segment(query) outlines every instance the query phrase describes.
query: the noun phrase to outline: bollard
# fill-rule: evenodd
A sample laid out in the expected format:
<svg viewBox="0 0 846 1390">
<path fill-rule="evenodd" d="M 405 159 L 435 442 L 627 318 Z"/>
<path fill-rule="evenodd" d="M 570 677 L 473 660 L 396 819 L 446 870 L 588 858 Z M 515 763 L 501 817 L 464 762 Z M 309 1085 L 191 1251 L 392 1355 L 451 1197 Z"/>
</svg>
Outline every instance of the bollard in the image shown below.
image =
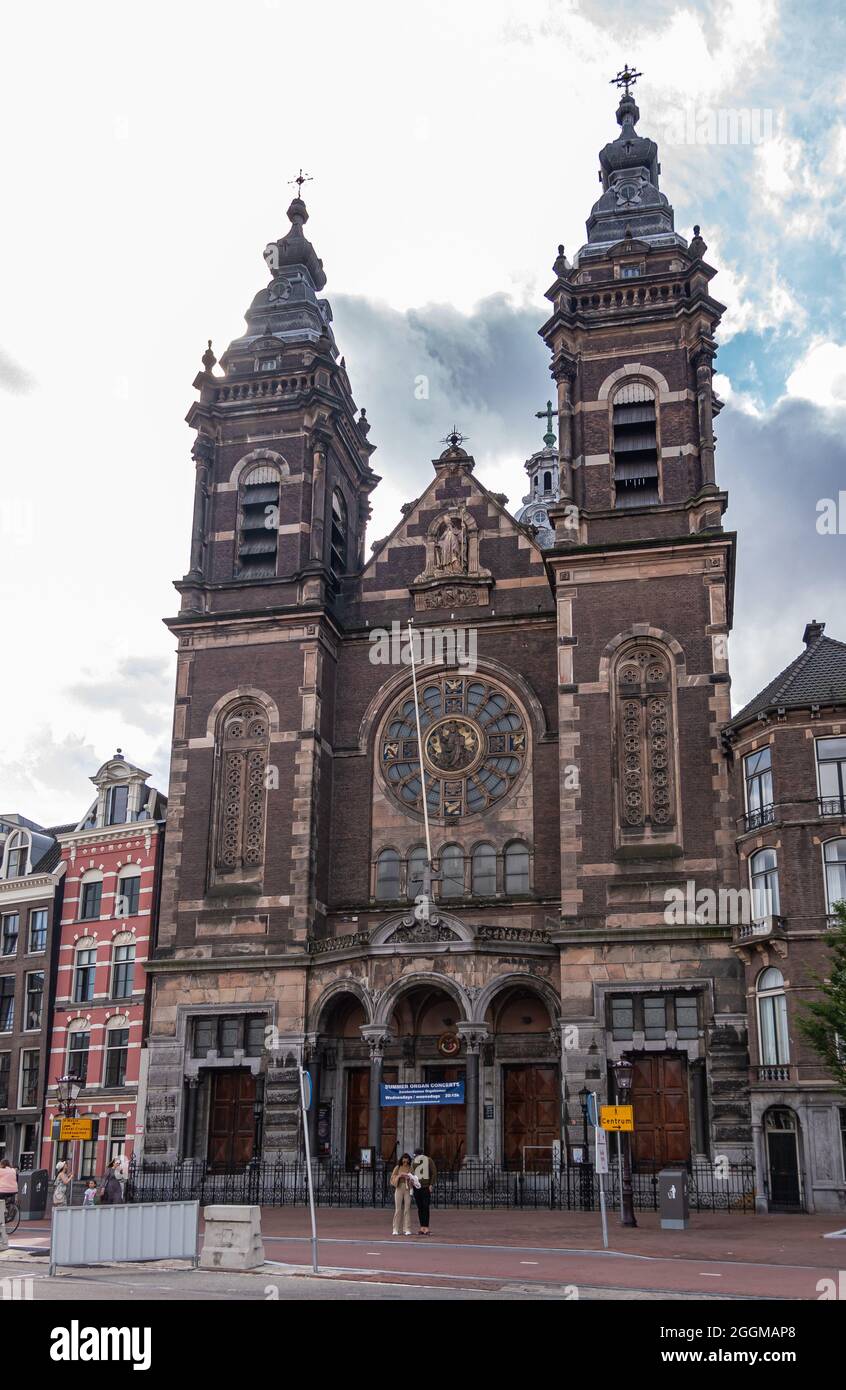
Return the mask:
<svg viewBox="0 0 846 1390">
<path fill-rule="evenodd" d="M 208 1206 L 204 1210 L 205 1230 L 204 1241 L 199 1263 L 201 1269 L 242 1270 L 256 1269 L 265 1259 L 260 1226 L 261 1209 L 258 1205 L 232 1206 Z"/>
</svg>

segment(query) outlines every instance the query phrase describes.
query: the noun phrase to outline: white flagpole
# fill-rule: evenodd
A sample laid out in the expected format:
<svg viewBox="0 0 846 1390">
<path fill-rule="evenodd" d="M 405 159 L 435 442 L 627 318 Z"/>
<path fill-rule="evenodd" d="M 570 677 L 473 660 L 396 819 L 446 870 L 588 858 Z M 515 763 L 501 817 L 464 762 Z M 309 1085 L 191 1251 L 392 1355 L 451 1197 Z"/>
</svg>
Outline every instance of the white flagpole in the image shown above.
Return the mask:
<svg viewBox="0 0 846 1390">
<path fill-rule="evenodd" d="M 411 619 L 408 623 L 409 642 L 412 674 L 419 762 L 423 802 L 423 810 L 428 866 L 431 874 L 432 858 L 427 799 L 421 733 L 414 650 L 414 638 Z"/>
</svg>

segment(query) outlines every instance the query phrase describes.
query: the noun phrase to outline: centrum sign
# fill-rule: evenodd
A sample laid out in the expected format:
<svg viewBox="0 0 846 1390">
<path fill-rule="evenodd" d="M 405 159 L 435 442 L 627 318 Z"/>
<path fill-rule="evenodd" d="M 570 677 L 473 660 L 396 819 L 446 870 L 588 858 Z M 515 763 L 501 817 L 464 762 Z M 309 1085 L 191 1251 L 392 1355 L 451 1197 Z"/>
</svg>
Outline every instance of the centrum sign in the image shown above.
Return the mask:
<svg viewBox="0 0 846 1390">
<path fill-rule="evenodd" d="M 432 1083 L 425 1082 L 403 1084 L 381 1083 L 381 1107 L 459 1104 L 463 1104 L 465 1099 L 463 1078 L 452 1082 Z"/>
<path fill-rule="evenodd" d="M 84 1118 L 62 1118 L 60 1124 L 59 1137 L 61 1141 L 90 1141 L 92 1137 L 93 1121 L 91 1117 Z"/>
<path fill-rule="evenodd" d="M 634 1132 L 633 1105 L 605 1105 L 600 1108 L 600 1125 L 603 1130 L 614 1132 Z"/>
</svg>

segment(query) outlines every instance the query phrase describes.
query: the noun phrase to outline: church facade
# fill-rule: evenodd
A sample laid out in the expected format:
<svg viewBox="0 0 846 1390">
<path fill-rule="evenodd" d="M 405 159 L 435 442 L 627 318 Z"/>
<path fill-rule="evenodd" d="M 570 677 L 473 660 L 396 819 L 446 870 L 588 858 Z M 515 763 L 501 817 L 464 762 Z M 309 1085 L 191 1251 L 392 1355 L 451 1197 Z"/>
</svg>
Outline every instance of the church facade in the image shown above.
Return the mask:
<svg viewBox="0 0 846 1390">
<path fill-rule="evenodd" d="M 446 1165 L 478 1155 L 510 1165 L 581 1144 L 583 1089 L 609 1097 L 614 1062 L 633 1062 L 634 1160 L 659 1164 L 748 1153 L 751 1143 L 744 969 L 726 922 L 697 920 L 677 903 L 739 884 L 732 788 L 721 731 L 731 718 L 726 643 L 732 620 L 735 538 L 721 523 L 727 500 L 715 481 L 712 368 L 719 315 L 702 237 L 682 238 L 660 185 L 656 145 L 636 132 L 639 111 L 627 87 L 616 113 L 621 133 L 600 152 L 602 191 L 573 265 L 559 248 L 542 335 L 549 348 L 558 430 L 528 469 L 533 487 L 519 521 L 486 486 L 457 433 L 428 466 L 395 531 L 366 554 L 373 448 L 333 334 L 323 266 L 305 233 L 306 204 L 292 200 L 289 232 L 265 250 L 270 279 L 249 307 L 246 330 L 219 361 L 207 352 L 190 413 L 196 480 L 189 572 L 178 583 L 181 611 L 168 621 L 178 652 L 168 824 L 150 1021 L 145 1152 L 149 1159 L 203 1158 L 221 1169 L 300 1151 L 296 1063 L 309 1065 L 316 1101 L 310 1113 L 314 1151 L 354 1165 L 368 1146 L 385 1159 L 419 1142 Z M 382 1108 L 380 1082 L 464 1081 L 464 1105 Z M 417 701 L 409 661 L 409 623 L 415 640 Z"/>
</svg>

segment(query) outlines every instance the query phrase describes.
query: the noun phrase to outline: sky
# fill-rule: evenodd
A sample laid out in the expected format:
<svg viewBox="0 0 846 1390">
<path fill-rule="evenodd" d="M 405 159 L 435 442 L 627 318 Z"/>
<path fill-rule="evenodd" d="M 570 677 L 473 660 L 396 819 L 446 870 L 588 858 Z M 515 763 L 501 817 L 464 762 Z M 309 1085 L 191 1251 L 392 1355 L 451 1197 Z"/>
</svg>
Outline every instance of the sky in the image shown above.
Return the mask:
<svg viewBox="0 0 846 1390">
<path fill-rule="evenodd" d="M 286 230 L 291 178 L 305 168 L 310 237 L 325 265 L 337 339 L 377 448 L 372 540 L 385 535 L 430 479 L 430 461 L 453 422 L 468 436 L 481 480 L 520 506 L 525 460 L 542 442 L 536 414 L 552 392 L 546 351 L 538 336 L 558 242 L 574 255 L 597 192 L 597 151 L 617 133 L 610 79 L 627 61 L 639 69 L 640 132 L 659 141 L 663 185 L 684 236 L 699 222 L 717 273 L 712 292 L 728 307 L 719 333 L 717 477 L 732 499 L 726 521 L 739 535 L 735 631 L 729 648 L 738 708 L 798 653 L 807 620 L 826 620 L 828 634 L 846 641 L 846 229 L 846 24 L 838 4 L 742 0 L 462 0 L 462 4 L 268 0 L 33 4 L 7 11 L 0 116 L 4 133 L 3 312 L 0 329 L 0 601 L 6 637 L 0 697 L 0 807 L 50 825 L 81 816 L 92 797 L 89 779 L 117 745 L 166 789 L 174 673 L 173 640 L 160 620 L 179 609 L 172 582 L 187 570 L 194 475 L 185 416 L 208 337 L 219 354 L 242 330 L 244 311 L 267 277 L 261 250 Z M 820 533 L 825 502 L 844 490 L 834 534 Z"/>
</svg>

